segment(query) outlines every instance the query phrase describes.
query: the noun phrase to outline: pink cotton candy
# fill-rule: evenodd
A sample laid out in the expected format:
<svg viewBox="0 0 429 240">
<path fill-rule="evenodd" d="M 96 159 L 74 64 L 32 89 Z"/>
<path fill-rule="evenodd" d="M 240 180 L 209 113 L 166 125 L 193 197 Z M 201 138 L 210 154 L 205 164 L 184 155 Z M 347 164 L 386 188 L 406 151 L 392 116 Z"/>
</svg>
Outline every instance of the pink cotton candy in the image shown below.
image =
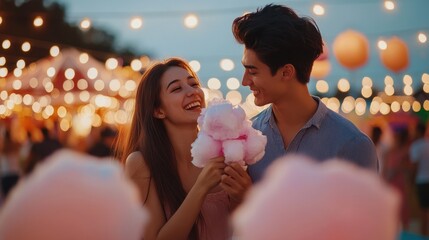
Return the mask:
<svg viewBox="0 0 429 240">
<path fill-rule="evenodd" d="M 126 177 L 119 163 L 108 160 L 102 160 L 68 150 L 60 150 L 35 169 L 32 175 L 22 180 L 11 193 L 0 213 L 0 239 L 21 240 L 73 240 L 80 239 L 103 240 L 133 240 L 142 239 L 144 226 L 148 219 L 147 212 L 142 206 L 136 187 Z"/>
<path fill-rule="evenodd" d="M 238 239 L 255 240 L 263 239 L 278 240 L 282 239 L 305 240 L 364 240 L 393 240 L 397 237 L 399 222 L 399 195 L 382 181 L 381 177 L 370 171 L 356 167 L 350 163 L 336 159 L 321 163 L 317 163 L 305 157 L 297 155 L 291 155 L 279 159 L 270 166 L 264 176 L 263 180 L 251 189 L 244 202 L 233 215 L 234 228 Z"/>
<path fill-rule="evenodd" d="M 208 103 L 208 107 L 202 110 L 200 117 L 198 119 L 200 130 L 197 138 L 192 145 L 191 153 L 193 158 L 192 163 L 198 167 L 203 167 L 213 158 L 223 156 L 225 157 L 225 163 L 229 164 L 235 162 L 243 166 L 247 164 L 253 164 L 260 160 L 265 153 L 265 146 L 267 142 L 266 136 L 262 135 L 260 131 L 253 128 L 244 111 L 240 106 L 234 106 L 228 101 L 221 99 L 215 99 Z"/>
</svg>

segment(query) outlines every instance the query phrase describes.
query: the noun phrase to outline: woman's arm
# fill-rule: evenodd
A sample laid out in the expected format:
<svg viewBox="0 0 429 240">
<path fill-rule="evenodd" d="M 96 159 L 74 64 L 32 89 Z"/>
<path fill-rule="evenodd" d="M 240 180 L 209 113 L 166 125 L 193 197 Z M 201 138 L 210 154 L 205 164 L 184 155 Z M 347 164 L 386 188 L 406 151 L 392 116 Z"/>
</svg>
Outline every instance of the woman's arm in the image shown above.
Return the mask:
<svg viewBox="0 0 429 240">
<path fill-rule="evenodd" d="M 213 159 L 206 167 L 205 166 L 199 175 L 195 183 L 178 209 L 163 227 L 158 235 L 158 239 L 187 239 L 192 227 L 200 212 L 205 198 L 209 191 L 220 183 L 221 176 L 225 165 L 222 157 L 217 159 Z"/>
<path fill-rule="evenodd" d="M 139 188 L 142 194 L 142 197 L 147 198 L 145 206 L 148 210 L 150 214 L 150 219 L 145 231 L 144 238 L 146 240 L 157 239 L 187 239 L 190 232 L 200 212 L 202 205 L 207 194 L 212 188 L 218 185 L 225 166 L 222 159 L 221 159 L 210 162 L 202 171 L 181 205 L 168 221 L 164 218 L 164 213 L 155 188 L 153 181 L 149 182 L 149 180 L 143 181 L 138 181 Z M 138 160 L 143 161 L 141 154 L 137 154 L 140 155 L 136 157 L 131 155 L 127 158 L 126 168 L 134 166 L 133 162 Z M 150 176 L 149 170 L 144 166 L 145 170 L 141 171 L 146 173 L 140 177 Z M 136 182 L 134 179 L 140 179 L 132 176 L 130 177 Z M 149 196 L 145 196 L 148 191 Z M 127 170 L 127 172 L 132 172 L 131 170 Z M 133 176 L 137 176 L 135 172 Z"/>
<path fill-rule="evenodd" d="M 147 240 L 152 239 L 156 239 L 157 235 L 159 231 L 166 221 L 163 210 L 162 206 L 160 203 L 154 182 L 150 180 L 150 172 L 147 166 L 144 161 L 143 157 L 140 152 L 133 152 L 127 157 L 125 165 L 125 169 L 126 173 L 137 186 L 139 190 L 142 202 L 149 213 L 149 220 L 145 228 L 143 239 Z"/>
</svg>

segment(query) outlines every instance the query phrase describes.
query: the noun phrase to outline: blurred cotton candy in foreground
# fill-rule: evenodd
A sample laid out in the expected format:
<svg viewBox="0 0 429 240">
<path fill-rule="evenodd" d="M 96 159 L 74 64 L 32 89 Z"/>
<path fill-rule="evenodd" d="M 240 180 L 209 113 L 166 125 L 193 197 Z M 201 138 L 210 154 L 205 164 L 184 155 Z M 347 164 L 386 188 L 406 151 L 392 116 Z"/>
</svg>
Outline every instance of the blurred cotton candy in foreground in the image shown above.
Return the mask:
<svg viewBox="0 0 429 240">
<path fill-rule="evenodd" d="M 141 239 L 147 218 L 147 212 L 143 208 L 136 188 L 125 176 L 119 163 L 111 161 L 101 161 L 87 155 L 83 155 L 69 150 L 60 150 L 47 159 L 45 163 L 36 168 L 32 175 L 18 184 L 5 203 L 0 213 L 0 239 L 9 240 L 55 240 L 59 239 L 64 240 L 88 239 L 93 240 L 134 240 Z"/>
<path fill-rule="evenodd" d="M 269 167 L 262 181 L 253 188 L 246 197 L 245 201 L 237 210 L 233 216 L 233 222 L 236 233 L 236 239 L 251 240 L 261 239 L 326 240 L 395 240 L 399 229 L 399 197 L 397 192 L 387 186 L 379 176 L 367 170 L 361 169 L 344 161 L 336 160 L 327 161 L 323 163 L 317 163 L 305 157 L 296 155 L 291 155 L 278 160 Z"/>
</svg>

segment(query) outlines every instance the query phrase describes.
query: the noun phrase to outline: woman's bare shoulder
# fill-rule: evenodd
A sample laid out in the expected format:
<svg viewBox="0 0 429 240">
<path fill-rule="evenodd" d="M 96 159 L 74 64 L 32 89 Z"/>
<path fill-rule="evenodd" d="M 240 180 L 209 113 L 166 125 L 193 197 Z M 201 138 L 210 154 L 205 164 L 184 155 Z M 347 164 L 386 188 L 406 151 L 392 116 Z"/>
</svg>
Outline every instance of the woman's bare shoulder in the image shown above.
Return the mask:
<svg viewBox="0 0 429 240">
<path fill-rule="evenodd" d="M 140 151 L 135 151 L 128 155 L 128 156 L 125 162 L 125 170 L 127 174 L 131 177 L 139 176 L 140 177 L 150 177 L 150 172 L 144 160 L 143 156 Z"/>
</svg>

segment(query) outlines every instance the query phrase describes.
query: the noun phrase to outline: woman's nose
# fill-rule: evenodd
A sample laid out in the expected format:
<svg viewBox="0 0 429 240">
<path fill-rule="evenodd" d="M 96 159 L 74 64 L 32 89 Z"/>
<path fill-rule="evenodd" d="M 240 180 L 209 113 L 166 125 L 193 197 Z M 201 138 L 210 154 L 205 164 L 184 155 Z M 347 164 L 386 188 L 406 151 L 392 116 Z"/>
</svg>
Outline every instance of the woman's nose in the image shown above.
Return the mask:
<svg viewBox="0 0 429 240">
<path fill-rule="evenodd" d="M 196 88 L 189 86 L 187 90 L 187 95 L 190 96 L 194 95 L 198 93 L 198 88 Z"/>
</svg>

